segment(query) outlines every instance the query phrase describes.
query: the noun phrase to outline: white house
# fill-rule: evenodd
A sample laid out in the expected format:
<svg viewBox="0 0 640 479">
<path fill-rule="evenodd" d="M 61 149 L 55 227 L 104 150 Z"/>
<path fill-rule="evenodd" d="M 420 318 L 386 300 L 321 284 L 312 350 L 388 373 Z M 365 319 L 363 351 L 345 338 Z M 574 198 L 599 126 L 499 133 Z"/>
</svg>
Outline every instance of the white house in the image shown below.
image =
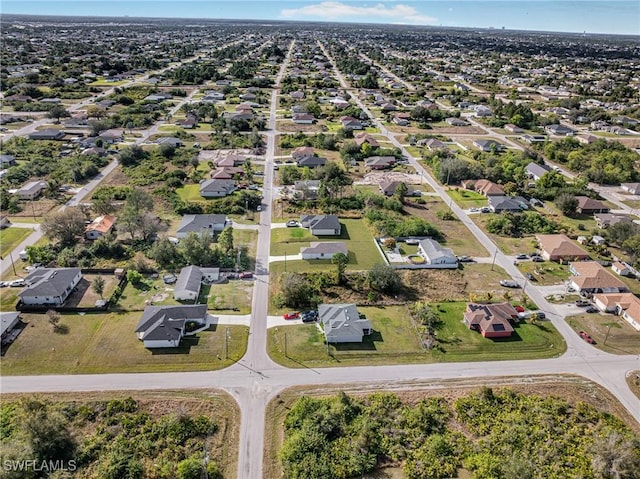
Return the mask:
<svg viewBox="0 0 640 479">
<path fill-rule="evenodd" d="M 18 295 L 23 304 L 28 305 L 43 305 L 62 306 L 81 279 L 82 276 L 80 268 L 39 268 L 32 271 L 25 279 L 27 285 Z"/>
<path fill-rule="evenodd" d="M 226 226 L 230 224 L 230 220 L 227 219 L 226 215 L 220 214 L 195 214 L 193 215 L 184 215 L 177 229 L 176 236 L 178 238 L 184 238 L 190 233 L 195 233 L 199 235 L 205 233 L 212 237 L 217 233 L 223 231 Z"/>
<path fill-rule="evenodd" d="M 318 311 L 319 323 L 322 325 L 327 343 L 339 343 L 362 342 L 365 336 L 370 335 L 373 331 L 373 327 L 369 320 L 359 314 L 355 304 L 319 304 Z"/>
<path fill-rule="evenodd" d="M 17 190 L 16 193 L 20 199 L 25 200 L 32 200 L 36 198 L 48 187 L 48 183 L 45 181 L 39 180 L 41 181 L 32 181 L 27 183 Z"/>
<path fill-rule="evenodd" d="M 147 306 L 135 329 L 136 334 L 138 339 L 143 341 L 144 346 L 147 348 L 178 347 L 182 339 L 186 334 L 185 329 L 188 322 L 193 322 L 202 327 L 206 326 L 207 322 L 207 305 L 189 305 L 187 306 Z"/>
<path fill-rule="evenodd" d="M 453 269 L 458 267 L 458 260 L 451 249 L 442 247 L 437 241 L 428 238 L 420 241 L 418 248 L 418 252 L 425 260 L 428 265 L 438 265 L 442 268 L 449 268 Z"/>
<path fill-rule="evenodd" d="M 635 330 L 640 332 L 640 298 L 631 293 L 621 293 L 619 294 L 597 294 L 593 297 L 595 306 L 602 312 L 607 312 L 616 314 L 620 316 L 632 326 Z"/>
<path fill-rule="evenodd" d="M 174 292 L 174 299 L 181 301 L 195 301 L 198 299 L 202 283 L 205 280 L 211 282 L 218 281 L 219 277 L 219 268 L 203 268 L 193 265 L 182 268 L 175 285 Z"/>
<path fill-rule="evenodd" d="M 311 242 L 309 247 L 304 247 L 300 249 L 301 257 L 306 260 L 319 259 L 332 259 L 334 255 L 340 253 L 348 255 L 348 251 L 346 245 L 342 242 Z"/>
<path fill-rule="evenodd" d="M 224 197 L 232 193 L 236 190 L 236 184 L 235 180 L 221 179 L 212 179 L 208 180 L 203 180 L 200 184 L 200 195 L 205 198 L 216 197 Z"/>
<path fill-rule="evenodd" d="M 334 215 L 305 215 L 301 217 L 300 223 L 302 227 L 309 229 L 314 236 L 339 236 L 341 233 L 341 225 L 338 216 Z"/>
<path fill-rule="evenodd" d="M 620 276 L 631 276 L 632 272 L 628 265 L 624 263 L 619 261 L 614 261 L 611 267 L 611 268 L 613 272 Z"/>
<path fill-rule="evenodd" d="M 116 217 L 111 215 L 103 215 L 94 219 L 85 229 L 85 238 L 91 240 L 95 240 L 100 238 L 108 234 L 112 230 L 114 226 L 116 221 Z"/>
</svg>

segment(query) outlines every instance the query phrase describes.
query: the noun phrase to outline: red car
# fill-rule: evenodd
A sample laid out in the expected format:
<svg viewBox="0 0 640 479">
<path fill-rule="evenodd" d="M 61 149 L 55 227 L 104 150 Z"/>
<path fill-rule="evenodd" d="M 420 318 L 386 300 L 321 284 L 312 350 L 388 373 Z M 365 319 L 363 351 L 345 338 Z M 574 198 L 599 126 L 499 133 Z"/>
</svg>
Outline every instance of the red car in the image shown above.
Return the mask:
<svg viewBox="0 0 640 479">
<path fill-rule="evenodd" d="M 514 307 L 515 309 L 518 313 L 522 313 L 526 311 L 525 310 L 524 307 L 518 305 Z"/>
<path fill-rule="evenodd" d="M 585 341 L 590 344 L 595 344 L 595 341 L 590 335 L 583 331 L 580 331 L 579 334 L 580 337 Z"/>
<path fill-rule="evenodd" d="M 300 316 L 299 312 L 289 312 L 291 313 L 286 313 L 283 315 L 284 319 L 288 319 L 286 320 L 293 319 L 298 319 Z"/>
</svg>

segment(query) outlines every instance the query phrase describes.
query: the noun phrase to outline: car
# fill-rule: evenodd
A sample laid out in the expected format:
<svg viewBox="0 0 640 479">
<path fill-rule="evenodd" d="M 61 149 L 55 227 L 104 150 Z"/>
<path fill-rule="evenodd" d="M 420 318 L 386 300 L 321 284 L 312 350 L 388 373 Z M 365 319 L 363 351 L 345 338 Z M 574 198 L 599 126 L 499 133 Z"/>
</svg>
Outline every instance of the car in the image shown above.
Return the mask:
<svg viewBox="0 0 640 479">
<path fill-rule="evenodd" d="M 298 221 L 294 220 L 290 220 L 286 222 L 286 226 L 289 227 L 298 227 L 299 225 Z"/>
<path fill-rule="evenodd" d="M 279 170 L 279 165 L 275 164 L 273 168 L 275 169 L 273 170 Z"/>
<path fill-rule="evenodd" d="M 528 280 L 533 282 L 537 281 L 537 280 L 533 274 L 528 272 L 525 275 L 525 276 Z"/>
<path fill-rule="evenodd" d="M 405 240 L 405 243 L 408 245 L 416 245 L 420 243 L 420 240 L 416 238 L 409 238 Z"/>
<path fill-rule="evenodd" d="M 290 312 L 284 314 L 283 317 L 286 320 L 299 319 L 300 315 L 300 313 L 298 312 Z"/>
<path fill-rule="evenodd" d="M 7 281 L 0 281 L 0 288 L 8 287 L 9 286 L 9 282 Z"/>
<path fill-rule="evenodd" d="M 518 288 L 519 286 L 517 282 L 512 280 L 500 280 L 500 285 L 504 287 L 511 288 Z"/>
<path fill-rule="evenodd" d="M 576 299 L 575 304 L 576 306 L 583 307 L 590 306 L 591 303 L 586 299 L 582 298 L 577 300 Z"/>
<path fill-rule="evenodd" d="M 257 213 L 258 212 L 261 212 L 262 210 L 262 206 L 260 205 L 259 204 L 256 208 Z"/>
<path fill-rule="evenodd" d="M 243 272 L 238 275 L 239 279 L 252 279 L 253 277 L 253 273 L 251 272 Z"/>
<path fill-rule="evenodd" d="M 25 267 L 24 269 L 25 271 L 30 272 L 42 267 L 42 264 L 40 263 L 34 263 L 33 265 Z"/>
<path fill-rule="evenodd" d="M 525 312 L 525 308 L 519 305 L 517 305 L 513 308 L 519 313 L 523 313 Z"/>
<path fill-rule="evenodd" d="M 598 310 L 597 308 L 593 306 L 588 306 L 585 311 L 588 313 L 594 313 L 598 312 Z"/>
<path fill-rule="evenodd" d="M 306 311 L 301 313 L 300 315 L 303 323 L 315 322 L 317 319 L 318 315 L 317 311 L 311 310 L 310 311 Z"/>
<path fill-rule="evenodd" d="M 535 311 L 530 311 L 528 317 L 536 316 L 536 319 L 541 320 L 546 319 L 546 315 L 543 311 L 537 310 L 533 310 Z"/>
<path fill-rule="evenodd" d="M 491 211 L 489 207 L 483 207 L 478 210 L 482 213 L 490 213 Z"/>
<path fill-rule="evenodd" d="M 585 341 L 590 344 L 596 344 L 595 340 L 587 333 L 584 331 L 579 331 L 579 336 Z"/>
<path fill-rule="evenodd" d="M 544 260 L 541 256 L 537 255 L 535 256 L 531 256 L 531 260 L 534 262 L 544 262 Z"/>
<path fill-rule="evenodd" d="M 459 262 L 473 262 L 474 260 L 473 258 L 469 256 L 464 255 L 457 257 L 457 258 Z"/>
<path fill-rule="evenodd" d="M 9 287 L 21 287 L 26 285 L 26 283 L 24 279 L 19 279 L 11 281 L 8 284 Z"/>
<path fill-rule="evenodd" d="M 528 255 L 526 254 L 519 254 L 514 257 L 518 260 L 523 260 L 528 258 Z"/>
</svg>

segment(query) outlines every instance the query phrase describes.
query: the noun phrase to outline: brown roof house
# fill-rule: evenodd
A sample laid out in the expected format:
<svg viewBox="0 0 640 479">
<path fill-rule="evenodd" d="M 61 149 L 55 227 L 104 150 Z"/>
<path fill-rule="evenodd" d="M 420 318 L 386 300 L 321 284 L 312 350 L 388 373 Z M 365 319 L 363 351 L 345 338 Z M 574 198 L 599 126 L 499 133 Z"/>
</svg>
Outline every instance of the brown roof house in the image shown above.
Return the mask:
<svg viewBox="0 0 640 479">
<path fill-rule="evenodd" d="M 584 196 L 576 196 L 578 203 L 577 208 L 577 212 L 583 214 L 607 213 L 611 210 L 603 202 Z"/>
<path fill-rule="evenodd" d="M 503 188 L 499 185 L 489 180 L 485 179 L 481 179 L 477 180 L 463 180 L 461 184 L 466 189 L 475 191 L 482 194 L 487 197 L 497 195 L 504 196 L 505 194 Z"/>
<path fill-rule="evenodd" d="M 629 292 L 617 294 L 597 294 L 593 297 L 595 305 L 600 311 L 614 313 L 619 315 L 633 327 L 636 331 L 640 332 L 640 298 Z"/>
<path fill-rule="evenodd" d="M 569 239 L 566 235 L 560 234 L 548 234 L 544 235 L 536 235 L 542 254 L 543 259 L 550 261 L 569 261 L 586 260 L 590 258 L 586 251 Z"/>
<path fill-rule="evenodd" d="M 85 229 L 85 235 L 84 233 L 86 239 L 95 240 L 100 238 L 104 236 L 110 232 L 113 228 L 116 221 L 116 217 L 112 215 L 103 215 L 94 219 Z"/>
<path fill-rule="evenodd" d="M 370 134 L 368 133 L 362 132 L 357 134 L 356 134 L 354 138 L 356 143 L 358 146 L 362 146 L 362 144 L 367 143 L 372 147 L 376 148 L 380 146 L 380 145 L 376 139 Z"/>
<path fill-rule="evenodd" d="M 585 262 L 570 263 L 569 268 L 571 272 L 574 276 L 571 279 L 571 286 L 577 291 L 591 294 L 598 293 L 618 293 L 627 291 L 628 289 L 625 284 L 618 278 L 609 272 L 601 265 L 594 261 L 583 261 Z"/>
<path fill-rule="evenodd" d="M 497 338 L 510 337 L 514 330 L 511 322 L 518 319 L 518 313 L 510 303 L 489 304 L 468 303 L 463 316 L 465 322 L 470 329 L 478 331 L 486 338 Z"/>
</svg>

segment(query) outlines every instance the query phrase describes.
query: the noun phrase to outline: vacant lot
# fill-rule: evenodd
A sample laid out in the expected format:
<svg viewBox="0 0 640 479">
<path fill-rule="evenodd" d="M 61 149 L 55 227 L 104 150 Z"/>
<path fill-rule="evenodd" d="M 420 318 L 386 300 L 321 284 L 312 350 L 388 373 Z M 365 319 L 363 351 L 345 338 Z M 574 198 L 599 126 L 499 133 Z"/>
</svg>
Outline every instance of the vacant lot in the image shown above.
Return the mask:
<svg viewBox="0 0 640 479">
<path fill-rule="evenodd" d="M 242 326 L 229 326 L 228 359 L 224 355 L 225 327 L 217 326 L 182 341 L 182 346 L 178 348 L 163 348 L 152 351 L 144 348 L 143 344 L 136 337 L 134 330 L 141 312 L 122 313 L 71 315 L 63 314 L 60 323 L 65 334 L 54 334 L 45 315 L 23 314 L 24 322 L 29 323 L 16 342 L 9 347 L 1 362 L 3 375 L 44 374 L 75 374 L 98 373 L 184 371 L 219 369 L 230 365 L 245 354 L 248 329 Z"/>
<path fill-rule="evenodd" d="M 81 307 L 90 307 L 94 306 L 97 300 L 109 298 L 117 286 L 118 279 L 113 275 L 84 274 L 77 286 L 75 291 L 70 296 L 64 306 Z M 99 275 L 104 281 L 104 286 L 102 295 L 97 294 L 93 287 L 93 283 Z"/>
<path fill-rule="evenodd" d="M 571 276 L 567 265 L 562 265 L 558 263 L 546 261 L 544 262 L 538 263 L 530 261 L 519 261 L 518 266 L 519 270 L 524 273 L 532 273 L 535 279 L 535 284 L 542 285 L 560 284 L 567 280 Z"/>
<path fill-rule="evenodd" d="M 33 232 L 33 230 L 28 228 L 8 227 L 10 228 L 0 229 L 0 255 L 4 256 L 15 249 L 21 242 Z M 16 256 L 13 261 L 20 260 Z"/>
<path fill-rule="evenodd" d="M 443 323 L 437 330 L 437 346 L 430 351 L 422 348 L 406 307 L 400 306 L 379 308 L 363 307 L 358 309 L 373 323 L 374 333 L 362 342 L 326 346 L 322 333 L 315 324 L 288 326 L 270 329 L 268 335 L 268 352 L 274 360 L 289 367 L 324 367 L 342 365 L 400 364 L 404 363 L 525 359 L 556 357 L 565 351 L 566 346 L 560 335 L 550 323 L 527 324 L 521 323 L 515 325 L 515 331 L 511 338 L 491 339 L 483 338 L 479 333 L 469 330 L 461 319 L 467 303 L 462 302 L 432 303 Z M 285 333 L 286 337 L 286 356 L 285 351 Z"/>
<path fill-rule="evenodd" d="M 640 354 L 640 333 L 634 329 L 624 320 L 618 316 L 604 313 L 586 313 L 578 316 L 573 316 L 566 319 L 567 323 L 576 331 L 585 331 L 592 336 L 596 343 L 595 347 L 607 352 L 615 354 Z"/>
<path fill-rule="evenodd" d="M 251 310 L 253 287 L 253 280 L 232 280 L 225 284 L 203 285 L 200 293 L 201 303 L 208 305 L 208 309 L 213 310 L 213 313 L 226 314 L 249 314 Z"/>
</svg>

